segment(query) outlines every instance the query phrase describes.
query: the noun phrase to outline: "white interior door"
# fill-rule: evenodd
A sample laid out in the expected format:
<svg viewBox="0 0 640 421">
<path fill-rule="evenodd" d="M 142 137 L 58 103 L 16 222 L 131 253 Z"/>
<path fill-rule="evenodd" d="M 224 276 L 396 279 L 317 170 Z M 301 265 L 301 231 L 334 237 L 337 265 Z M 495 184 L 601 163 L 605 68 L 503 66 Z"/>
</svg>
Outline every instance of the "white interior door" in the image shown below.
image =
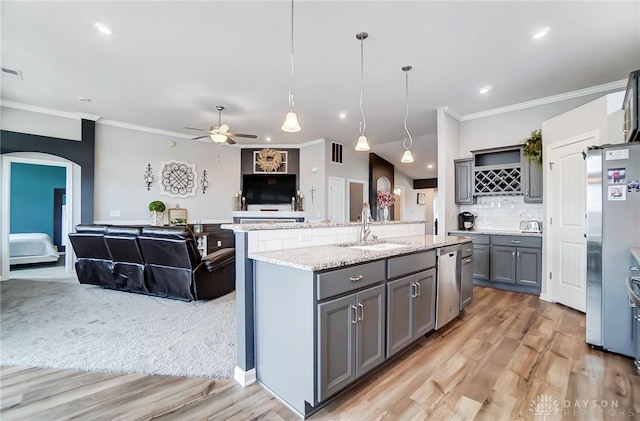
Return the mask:
<svg viewBox="0 0 640 421">
<path fill-rule="evenodd" d="M 345 201 L 346 194 L 345 193 L 345 179 L 337 177 L 328 177 L 329 192 L 328 197 L 328 219 L 334 223 L 345 223 L 346 206 Z"/>
<path fill-rule="evenodd" d="M 552 145 L 547 150 L 547 161 L 550 169 L 545 173 L 548 177 L 548 204 L 549 230 L 546 256 L 550 273 L 549 290 L 551 300 L 584 312 L 586 308 L 586 164 L 583 155 L 588 146 L 597 144 L 597 139 L 593 133 L 562 142 L 556 146 Z"/>
</svg>

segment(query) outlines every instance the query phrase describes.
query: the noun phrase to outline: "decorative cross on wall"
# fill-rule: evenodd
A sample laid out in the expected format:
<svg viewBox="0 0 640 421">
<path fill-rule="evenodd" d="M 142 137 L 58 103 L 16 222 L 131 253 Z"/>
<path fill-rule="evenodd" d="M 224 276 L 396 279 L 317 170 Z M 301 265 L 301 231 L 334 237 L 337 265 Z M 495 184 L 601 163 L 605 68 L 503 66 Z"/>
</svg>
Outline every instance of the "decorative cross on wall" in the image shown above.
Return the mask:
<svg viewBox="0 0 640 421">
<path fill-rule="evenodd" d="M 314 192 L 317 190 L 313 188 L 313 185 L 311 189 L 310 188 L 311 196 L 311 201 L 313 205 L 314 202 Z"/>
</svg>

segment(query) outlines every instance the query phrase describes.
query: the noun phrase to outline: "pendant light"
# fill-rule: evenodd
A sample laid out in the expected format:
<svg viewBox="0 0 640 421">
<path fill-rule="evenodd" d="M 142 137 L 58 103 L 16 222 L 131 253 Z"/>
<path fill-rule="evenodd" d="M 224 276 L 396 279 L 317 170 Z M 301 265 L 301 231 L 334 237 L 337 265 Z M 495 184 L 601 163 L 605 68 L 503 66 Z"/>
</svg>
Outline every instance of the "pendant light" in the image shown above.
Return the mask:
<svg viewBox="0 0 640 421">
<path fill-rule="evenodd" d="M 294 5 L 292 0 L 291 3 L 291 57 L 291 77 L 289 91 L 289 110 L 286 115 L 286 117 L 281 129 L 286 132 L 298 132 L 302 130 L 298 122 L 297 115 L 294 110 L 294 95 L 292 91 L 293 87 L 294 75 L 294 52 L 293 48 L 294 44 L 293 40 L 294 38 Z"/>
<path fill-rule="evenodd" d="M 401 68 L 405 72 L 406 90 L 406 112 L 404 120 L 404 127 L 408 137 L 408 139 L 405 137 L 403 141 L 403 146 L 405 150 L 401 159 L 401 163 L 410 163 L 414 162 L 414 158 L 410 149 L 412 145 L 413 141 L 411 135 L 408 130 L 407 126 L 407 122 L 409 110 L 409 100 L 408 93 L 409 95 L 408 78 L 408 73 L 412 68 L 412 66 L 405 66 Z"/>
<path fill-rule="evenodd" d="M 360 135 L 358 138 L 355 148 L 356 151 L 369 151 L 370 149 L 367 138 L 365 134 L 366 126 L 366 122 L 363 110 L 363 89 L 364 85 L 363 70 L 363 42 L 369 35 L 365 32 L 361 32 L 356 34 L 356 38 L 361 41 L 361 75 L 360 98 L 359 103 L 362 119 L 359 124 Z"/>
</svg>

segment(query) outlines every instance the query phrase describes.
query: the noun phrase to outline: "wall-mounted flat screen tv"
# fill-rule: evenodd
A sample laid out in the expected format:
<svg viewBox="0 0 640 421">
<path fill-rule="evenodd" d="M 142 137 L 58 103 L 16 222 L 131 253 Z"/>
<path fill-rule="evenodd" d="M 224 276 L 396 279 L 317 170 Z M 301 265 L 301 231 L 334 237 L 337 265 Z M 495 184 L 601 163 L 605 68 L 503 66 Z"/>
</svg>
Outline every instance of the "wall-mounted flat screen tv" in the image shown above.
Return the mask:
<svg viewBox="0 0 640 421">
<path fill-rule="evenodd" d="M 242 192 L 247 204 L 278 204 L 291 203 L 292 199 L 296 194 L 296 174 L 244 174 L 243 179 Z"/>
</svg>

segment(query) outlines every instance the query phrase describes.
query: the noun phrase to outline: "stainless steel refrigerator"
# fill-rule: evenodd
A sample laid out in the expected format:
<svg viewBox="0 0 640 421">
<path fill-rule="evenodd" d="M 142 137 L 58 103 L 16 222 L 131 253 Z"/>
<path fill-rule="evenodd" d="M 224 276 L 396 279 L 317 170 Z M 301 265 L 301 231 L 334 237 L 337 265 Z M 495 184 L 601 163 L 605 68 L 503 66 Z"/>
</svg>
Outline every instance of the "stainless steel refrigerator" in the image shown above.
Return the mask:
<svg viewBox="0 0 640 421">
<path fill-rule="evenodd" d="M 631 256 L 629 248 L 640 246 L 640 193 L 638 185 L 640 181 L 640 143 L 636 142 L 590 148 L 587 154 L 587 260 L 586 317 L 586 342 L 596 347 L 628 356 L 633 356 L 633 337 L 632 310 L 630 306 L 626 288 L 626 280 L 628 276 Z"/>
</svg>

